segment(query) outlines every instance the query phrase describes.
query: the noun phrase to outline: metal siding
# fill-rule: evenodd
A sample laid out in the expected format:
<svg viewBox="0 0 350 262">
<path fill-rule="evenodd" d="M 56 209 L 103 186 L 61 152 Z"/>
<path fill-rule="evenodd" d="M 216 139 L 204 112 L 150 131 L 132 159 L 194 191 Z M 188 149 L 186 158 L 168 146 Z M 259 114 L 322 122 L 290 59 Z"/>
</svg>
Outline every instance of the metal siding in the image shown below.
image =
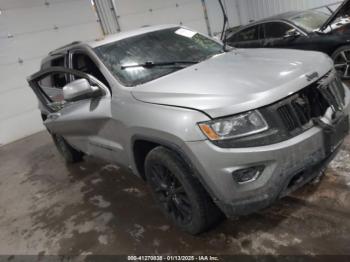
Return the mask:
<svg viewBox="0 0 350 262">
<path fill-rule="evenodd" d="M 264 18 L 281 13 L 294 10 L 302 10 L 338 3 L 341 1 L 339 0 L 236 0 L 238 4 L 239 11 L 241 15 L 242 19 L 242 24 L 246 24 L 253 20 L 258 20 Z M 336 5 L 331 8 L 335 9 L 337 5 Z M 231 4 L 231 8 L 234 8 Z"/>
<path fill-rule="evenodd" d="M 109 35 L 107 34 L 112 34 L 120 32 L 120 28 L 117 15 L 116 14 L 113 0 L 94 0 L 95 6 L 96 4 L 96 9 L 99 15 L 99 20 L 100 18 L 102 29 L 103 27 L 104 34 Z"/>
<path fill-rule="evenodd" d="M 107 4 L 110 0 L 95 0 L 97 6 L 102 7 L 98 9 L 102 24 L 108 34 L 115 33 L 115 21 L 119 22 L 120 30 L 122 31 L 126 31 L 147 26 L 163 24 L 176 24 L 188 26 L 201 32 L 208 33 L 208 31 L 203 8 L 201 0 L 146 0 L 111 0 L 115 7 L 115 13 L 111 12 L 109 8 L 105 6 L 102 8 L 103 4 Z M 206 2 L 212 1 L 214 0 L 206 0 Z"/>
<path fill-rule="evenodd" d="M 105 5 L 112 1 L 114 2 L 116 13 L 111 12 L 110 7 L 101 8 L 100 15 L 104 29 L 107 28 L 107 33 L 116 33 L 115 22 L 116 20 L 121 31 L 125 31 L 146 26 L 162 24 L 182 24 L 193 28 L 199 31 L 216 35 L 220 33 L 222 29 L 223 18 L 221 10 L 217 0 L 204 0 L 207 9 L 209 28 L 206 23 L 205 13 L 201 4 L 201 0 L 138 0 L 94 0 Z M 252 20 L 256 20 L 287 11 L 299 9 L 307 9 L 335 3 L 341 0 L 223 0 L 228 15 L 230 28 L 243 24 L 247 24 Z"/>
<path fill-rule="evenodd" d="M 150 0 L 146 1 L 142 0 L 95 0 L 97 5 L 102 25 L 107 33 L 115 33 L 108 28 L 113 28 L 116 18 L 113 18 L 113 13 L 107 8 L 102 8 L 102 4 L 106 4 L 110 1 L 114 1 L 117 18 L 121 31 L 125 31 L 146 26 L 164 24 L 181 24 L 195 29 L 202 32 L 215 35 L 221 32 L 223 20 L 221 9 L 217 0 Z M 233 27 L 241 24 L 239 12 L 235 0 L 223 0 L 225 6 L 227 10 L 229 21 L 229 26 Z M 205 6 L 207 13 L 205 12 Z"/>
<path fill-rule="evenodd" d="M 213 35 L 217 35 L 221 33 L 223 25 L 223 16 L 218 0 L 207 0 L 208 13 L 210 25 L 211 29 L 212 29 Z M 239 12 L 238 11 L 236 0 L 224 0 L 223 3 L 226 9 L 228 18 L 229 20 L 229 27 L 233 27 L 237 26 L 241 24 L 241 16 Z"/>
<path fill-rule="evenodd" d="M 36 98 L 26 83 L 26 77 L 39 69 L 41 59 L 50 51 L 58 47 L 76 40 L 86 41 L 95 39 L 102 36 L 100 26 L 90 1 L 82 0 L 47 0 L 48 5 L 42 0 L 0 0 L 0 7 L 1 11 L 0 20 L 0 77 L 1 81 L 0 88 L 0 145 L 8 143 L 34 133 L 43 129 L 43 128 Z M 21 59 L 22 63 L 17 62 Z"/>
</svg>

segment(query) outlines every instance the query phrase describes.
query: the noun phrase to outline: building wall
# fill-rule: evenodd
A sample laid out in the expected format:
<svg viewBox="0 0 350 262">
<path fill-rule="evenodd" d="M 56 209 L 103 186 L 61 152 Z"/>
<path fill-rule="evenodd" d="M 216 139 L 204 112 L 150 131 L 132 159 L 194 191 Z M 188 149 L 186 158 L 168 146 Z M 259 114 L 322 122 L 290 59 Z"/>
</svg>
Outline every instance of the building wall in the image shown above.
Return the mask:
<svg viewBox="0 0 350 262">
<path fill-rule="evenodd" d="M 202 4 L 200 0 L 150 0 L 146 1 L 142 0 L 115 0 L 115 4 L 119 20 L 121 30 L 124 31 L 142 27 L 161 24 L 182 24 L 196 29 L 202 32 L 206 32 L 206 26 Z"/>
<path fill-rule="evenodd" d="M 94 0 L 105 34 L 112 34 L 122 31 L 126 31 L 143 27 L 164 24 L 169 24 L 184 25 L 206 33 L 208 29 L 205 15 L 203 7 L 203 3 L 205 0 L 149 0 Z"/>
<path fill-rule="evenodd" d="M 43 129 L 36 98 L 28 86 L 25 78 L 39 69 L 41 59 L 51 50 L 76 40 L 91 40 L 101 37 L 102 33 L 97 18 L 90 1 L 85 0 L 0 0 L 0 105 L 0 146 L 34 133 Z"/>
<path fill-rule="evenodd" d="M 218 0 L 206 0 L 206 3 L 208 10 L 209 21 L 211 29 L 212 29 L 213 35 L 217 35 L 221 33 L 223 26 L 223 16 L 222 11 L 218 2 Z M 223 0 L 224 8 L 225 6 L 227 14 L 229 21 L 229 27 L 233 27 L 237 26 L 241 24 L 241 20 L 238 5 L 236 1 L 237 0 Z"/>
<path fill-rule="evenodd" d="M 159 24 L 181 24 L 195 29 L 201 32 L 217 35 L 221 32 L 223 24 L 223 17 L 218 0 L 139 0 L 94 0 L 99 8 L 100 17 L 105 28 L 106 34 L 114 33 L 147 26 Z M 287 11 L 308 9 L 341 2 L 341 0 L 222 0 L 227 12 L 229 20 L 229 26 L 233 27 L 246 24 L 253 20 L 256 20 Z M 203 8 L 203 1 L 207 11 L 207 20 Z M 333 10 L 338 5 L 333 5 Z M 211 30 L 208 30 L 208 23 Z M 114 21 L 117 16 L 117 22 Z"/>
</svg>

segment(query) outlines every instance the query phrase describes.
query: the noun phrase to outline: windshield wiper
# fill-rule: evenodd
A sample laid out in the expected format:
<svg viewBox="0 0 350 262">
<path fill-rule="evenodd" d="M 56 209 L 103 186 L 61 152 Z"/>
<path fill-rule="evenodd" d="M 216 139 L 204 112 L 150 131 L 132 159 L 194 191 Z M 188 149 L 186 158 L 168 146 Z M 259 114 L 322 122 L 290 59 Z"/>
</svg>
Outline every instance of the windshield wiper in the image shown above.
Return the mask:
<svg viewBox="0 0 350 262">
<path fill-rule="evenodd" d="M 186 65 L 191 64 L 196 64 L 200 62 L 198 61 L 178 61 L 160 62 L 156 62 L 148 61 L 148 62 L 132 65 L 122 65 L 121 68 L 123 70 L 129 68 L 141 67 L 148 68 L 160 67 L 173 66 L 180 68 L 183 68 L 185 64 Z"/>
</svg>

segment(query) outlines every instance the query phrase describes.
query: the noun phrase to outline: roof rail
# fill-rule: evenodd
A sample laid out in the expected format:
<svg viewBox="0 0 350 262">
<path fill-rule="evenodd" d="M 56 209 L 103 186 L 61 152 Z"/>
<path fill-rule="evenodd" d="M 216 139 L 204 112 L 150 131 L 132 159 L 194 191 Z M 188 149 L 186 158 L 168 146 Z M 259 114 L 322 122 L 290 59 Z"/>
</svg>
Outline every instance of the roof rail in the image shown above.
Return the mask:
<svg viewBox="0 0 350 262">
<path fill-rule="evenodd" d="M 74 45 L 80 44 L 83 42 L 79 41 L 75 41 L 71 43 L 60 47 L 50 52 L 49 51 L 49 55 L 51 55 L 57 53 L 57 52 L 62 50 L 62 51 Z"/>
</svg>

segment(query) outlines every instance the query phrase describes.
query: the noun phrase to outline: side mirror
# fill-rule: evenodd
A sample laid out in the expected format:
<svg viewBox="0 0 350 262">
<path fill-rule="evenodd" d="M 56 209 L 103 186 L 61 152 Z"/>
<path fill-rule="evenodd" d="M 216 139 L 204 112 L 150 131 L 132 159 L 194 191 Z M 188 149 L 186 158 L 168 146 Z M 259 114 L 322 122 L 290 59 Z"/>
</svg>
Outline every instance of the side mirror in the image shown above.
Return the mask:
<svg viewBox="0 0 350 262">
<path fill-rule="evenodd" d="M 99 87 L 95 86 L 91 86 L 88 80 L 84 79 L 79 79 L 74 81 L 73 81 L 65 86 L 64 85 L 63 92 L 64 100 L 69 101 L 67 102 L 72 102 L 89 98 L 97 97 L 101 95 L 102 95 L 102 91 Z"/>
<path fill-rule="evenodd" d="M 290 38 L 296 38 L 300 36 L 301 35 L 300 32 L 295 29 L 290 29 L 292 30 L 288 30 L 284 36 L 285 39 Z"/>
</svg>

